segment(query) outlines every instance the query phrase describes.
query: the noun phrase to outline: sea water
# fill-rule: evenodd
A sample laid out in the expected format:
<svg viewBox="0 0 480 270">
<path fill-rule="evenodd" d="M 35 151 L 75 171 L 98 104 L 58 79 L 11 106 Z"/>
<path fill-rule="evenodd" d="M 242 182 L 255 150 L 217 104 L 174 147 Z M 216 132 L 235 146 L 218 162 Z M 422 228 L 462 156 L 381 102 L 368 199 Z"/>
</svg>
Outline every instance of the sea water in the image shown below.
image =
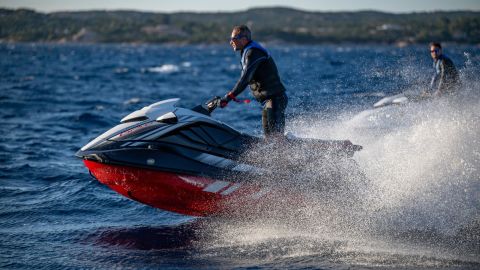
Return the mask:
<svg viewBox="0 0 480 270">
<path fill-rule="evenodd" d="M 362 211 L 325 203 L 311 195 L 302 211 L 291 217 L 242 219 L 194 218 L 152 208 L 123 197 L 94 180 L 74 153 L 81 147 L 112 126 L 131 111 L 163 99 L 180 97 L 184 107 L 192 107 L 216 95 L 223 95 L 231 89 L 240 75 L 239 56 L 226 45 L 170 46 L 142 45 L 0 44 L 0 269 L 70 268 L 131 269 L 383 269 L 480 269 L 480 78 L 480 51 L 479 47 L 450 44 L 444 48 L 460 71 L 463 85 L 459 96 L 373 109 L 371 105 L 383 97 L 404 92 L 414 96 L 427 88 L 433 69 L 427 45 L 401 48 L 385 45 L 269 46 L 289 95 L 286 130 L 296 136 L 329 139 L 349 139 L 365 148 L 354 157 L 370 182 L 363 191 Z M 230 104 L 226 109 L 214 111 L 214 117 L 246 133 L 261 136 L 261 107 L 257 102 L 246 104 Z M 248 88 L 240 97 L 251 98 Z M 291 180 L 302 185 L 300 176 Z"/>
</svg>

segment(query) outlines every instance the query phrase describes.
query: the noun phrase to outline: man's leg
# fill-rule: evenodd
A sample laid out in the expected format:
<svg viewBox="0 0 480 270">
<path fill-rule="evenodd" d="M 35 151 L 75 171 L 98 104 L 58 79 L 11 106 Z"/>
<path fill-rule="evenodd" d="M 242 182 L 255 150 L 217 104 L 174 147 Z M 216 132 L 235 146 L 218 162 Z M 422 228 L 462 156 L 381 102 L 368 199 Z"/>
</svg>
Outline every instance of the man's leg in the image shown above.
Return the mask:
<svg viewBox="0 0 480 270">
<path fill-rule="evenodd" d="M 269 137 L 271 134 L 273 130 L 273 124 L 274 126 L 273 119 L 274 119 L 273 114 L 273 102 L 271 99 L 267 100 L 263 103 L 262 118 L 262 124 L 264 132 L 264 137 Z"/>
<path fill-rule="evenodd" d="M 262 113 L 262 122 L 265 136 L 268 137 L 275 136 L 275 137 L 284 135 L 285 121 L 285 111 L 288 103 L 288 99 L 286 95 L 282 95 L 282 96 L 271 99 L 265 101 L 264 106 Z"/>
</svg>

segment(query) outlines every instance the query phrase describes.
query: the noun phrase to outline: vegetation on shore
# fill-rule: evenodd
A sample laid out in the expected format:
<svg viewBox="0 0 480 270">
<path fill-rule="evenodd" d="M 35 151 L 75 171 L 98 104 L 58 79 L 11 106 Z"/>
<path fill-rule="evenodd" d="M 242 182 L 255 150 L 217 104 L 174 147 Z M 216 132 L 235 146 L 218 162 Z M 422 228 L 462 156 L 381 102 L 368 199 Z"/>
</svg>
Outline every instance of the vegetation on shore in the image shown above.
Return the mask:
<svg viewBox="0 0 480 270">
<path fill-rule="evenodd" d="M 0 41 L 7 42 L 78 42 L 101 43 L 174 43 L 182 44 L 217 43 L 227 42 L 233 25 L 246 24 L 252 28 L 256 39 L 269 42 L 280 42 L 308 44 L 347 42 L 360 43 L 423 43 L 433 41 L 480 44 L 480 12 L 467 11 L 396 14 L 372 11 L 346 12 L 310 12 L 287 8 L 277 8 L 256 8 L 238 12 L 206 13 L 181 12 L 175 13 L 154 13 L 130 11 L 92 11 L 41 13 L 26 9 L 0 9 Z"/>
</svg>

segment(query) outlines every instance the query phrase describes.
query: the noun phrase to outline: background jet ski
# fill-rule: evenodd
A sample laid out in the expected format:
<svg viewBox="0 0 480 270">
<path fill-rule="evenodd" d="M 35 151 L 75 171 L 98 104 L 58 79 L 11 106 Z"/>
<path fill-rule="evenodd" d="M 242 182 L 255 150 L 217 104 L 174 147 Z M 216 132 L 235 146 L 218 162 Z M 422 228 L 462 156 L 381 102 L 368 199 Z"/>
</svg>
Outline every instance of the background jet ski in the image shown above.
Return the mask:
<svg viewBox="0 0 480 270">
<path fill-rule="evenodd" d="M 433 97 L 428 91 L 426 91 L 421 94 L 420 95 L 411 93 L 409 94 L 405 93 L 401 93 L 396 95 L 385 97 L 376 102 L 373 106 L 374 108 L 378 108 L 391 105 L 401 105 L 406 104 L 410 102 L 415 102 L 424 101 Z"/>
<path fill-rule="evenodd" d="M 376 108 L 377 108 L 390 105 L 399 104 L 403 104 L 408 102 L 409 100 L 407 96 L 403 93 L 395 95 L 386 97 L 385 97 L 380 100 L 373 105 L 375 109 Z"/>
<path fill-rule="evenodd" d="M 83 159 L 92 176 L 115 191 L 129 198 L 154 207 L 187 215 L 200 216 L 218 215 L 237 210 L 241 207 L 246 209 L 272 203 L 273 198 L 281 198 L 286 204 L 295 204 L 302 200 L 301 189 L 279 188 L 279 183 L 284 182 L 293 177 L 298 177 L 296 184 L 320 179 L 316 187 L 320 190 L 339 189 L 340 183 L 351 174 L 363 175 L 351 157 L 362 148 L 347 141 L 328 141 L 290 137 L 276 141 L 269 141 L 242 133 L 211 117 L 211 113 L 216 107 L 216 99 L 191 109 L 187 109 L 175 106 L 180 99 L 170 99 L 158 102 L 131 113 L 122 119 L 120 123 L 81 148 L 75 155 Z M 321 173 L 305 178 L 304 169 L 312 170 L 312 166 L 321 169 Z M 352 165 L 349 172 L 342 174 L 338 169 L 343 160 Z"/>
</svg>

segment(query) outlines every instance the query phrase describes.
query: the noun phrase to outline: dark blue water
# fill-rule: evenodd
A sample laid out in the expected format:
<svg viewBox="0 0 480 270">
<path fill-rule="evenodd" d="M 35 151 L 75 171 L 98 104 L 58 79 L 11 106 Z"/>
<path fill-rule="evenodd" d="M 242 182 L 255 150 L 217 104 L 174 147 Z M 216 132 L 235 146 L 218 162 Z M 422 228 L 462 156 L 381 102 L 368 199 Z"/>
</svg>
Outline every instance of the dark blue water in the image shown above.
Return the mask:
<svg viewBox="0 0 480 270">
<path fill-rule="evenodd" d="M 357 159 L 384 194 L 364 217 L 364 223 L 342 231 L 320 215 L 305 217 L 306 222 L 290 227 L 291 222 L 243 220 L 196 219 L 148 207 L 120 196 L 91 178 L 81 162 L 73 156 L 79 148 L 115 124 L 129 112 L 162 99 L 180 97 L 184 106 L 191 107 L 215 95 L 223 95 L 233 86 L 240 72 L 239 59 L 227 46 L 175 46 L 0 44 L 0 269 L 60 268 L 177 269 L 225 268 L 250 269 L 385 269 L 479 269 L 480 263 L 479 140 L 479 94 L 480 48 L 471 46 L 448 46 L 447 51 L 462 72 L 466 92 L 471 94 L 466 105 L 439 103 L 398 111 L 382 111 L 380 115 L 371 115 L 370 106 L 381 97 L 405 91 L 419 92 L 427 85 L 432 71 L 428 48 L 419 46 L 403 48 L 388 46 L 278 46 L 271 48 L 289 95 L 287 130 L 294 133 L 336 139 L 349 138 L 366 147 Z M 215 112 L 215 117 L 243 131 L 261 135 L 260 106 L 253 102 L 247 105 L 231 104 L 227 109 Z"/>
</svg>

